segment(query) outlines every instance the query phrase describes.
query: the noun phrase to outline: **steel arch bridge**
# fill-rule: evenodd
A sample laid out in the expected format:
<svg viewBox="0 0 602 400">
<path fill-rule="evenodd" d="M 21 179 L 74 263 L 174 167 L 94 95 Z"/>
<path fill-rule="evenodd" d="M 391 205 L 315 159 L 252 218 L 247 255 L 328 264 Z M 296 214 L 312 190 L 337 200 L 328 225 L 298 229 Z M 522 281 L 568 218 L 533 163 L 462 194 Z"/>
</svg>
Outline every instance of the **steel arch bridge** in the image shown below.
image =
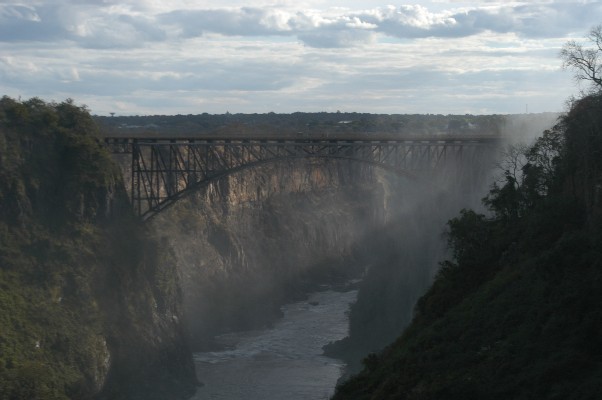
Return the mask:
<svg viewBox="0 0 602 400">
<path fill-rule="evenodd" d="M 464 181 L 475 181 L 487 171 L 494 151 L 500 144 L 500 138 L 491 136 L 465 136 L 397 137 L 371 135 L 336 138 L 322 138 L 234 137 L 107 137 L 103 139 L 111 152 L 131 155 L 131 174 L 130 197 L 135 213 L 145 221 L 171 205 L 181 198 L 202 186 L 235 172 L 267 163 L 285 160 L 315 158 L 351 160 L 371 164 L 412 179 L 432 179 L 443 174 L 456 185 L 462 177 Z"/>
</svg>

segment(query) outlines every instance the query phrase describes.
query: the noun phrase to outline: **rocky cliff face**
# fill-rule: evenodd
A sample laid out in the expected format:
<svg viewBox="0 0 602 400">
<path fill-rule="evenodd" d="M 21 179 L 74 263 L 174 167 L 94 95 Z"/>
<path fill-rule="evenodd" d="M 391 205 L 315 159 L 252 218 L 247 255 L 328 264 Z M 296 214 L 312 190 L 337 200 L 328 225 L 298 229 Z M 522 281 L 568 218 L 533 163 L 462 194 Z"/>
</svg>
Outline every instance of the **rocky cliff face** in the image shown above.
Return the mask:
<svg viewBox="0 0 602 400">
<path fill-rule="evenodd" d="M 181 398 L 194 389 L 195 381 L 192 361 L 184 338 L 178 277 L 172 257 L 163 245 L 153 240 L 131 216 L 119 169 L 91 135 L 95 127 L 87 111 L 71 103 L 47 104 L 35 98 L 21 103 L 5 97 L 0 100 L 0 327 L 0 397 L 8 399 L 93 399 Z"/>
<path fill-rule="evenodd" d="M 196 347 L 202 348 L 210 337 L 218 332 L 248 328 L 269 323 L 278 315 L 281 304 L 299 297 L 319 284 L 339 283 L 362 274 L 365 266 L 357 262 L 364 235 L 384 220 L 383 187 L 371 167 L 357 163 L 319 160 L 302 160 L 268 165 L 243 171 L 216 182 L 154 219 L 152 223 L 155 230 L 166 237 L 175 251 L 182 275 L 186 311 Z"/>
</svg>

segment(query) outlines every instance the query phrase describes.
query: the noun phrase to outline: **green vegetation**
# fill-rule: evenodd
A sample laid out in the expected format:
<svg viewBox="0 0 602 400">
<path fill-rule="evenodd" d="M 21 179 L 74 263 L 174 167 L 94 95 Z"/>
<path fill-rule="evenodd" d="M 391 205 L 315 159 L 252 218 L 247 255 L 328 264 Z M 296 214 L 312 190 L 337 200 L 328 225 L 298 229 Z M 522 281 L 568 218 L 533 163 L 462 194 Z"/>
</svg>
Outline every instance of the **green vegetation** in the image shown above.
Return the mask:
<svg viewBox="0 0 602 400">
<path fill-rule="evenodd" d="M 46 103 L 36 98 L 22 102 L 3 96 L 0 105 L 0 399 L 153 398 L 146 391 L 161 396 L 165 393 L 158 389 L 173 390 L 175 396 L 191 390 L 194 384 L 191 361 L 175 318 L 179 315 L 179 295 L 175 270 L 131 216 L 119 170 L 95 138 L 96 126 L 85 108 L 77 106 L 70 100 L 60 103 Z M 159 366 L 169 366 L 171 370 L 161 372 Z M 180 389 L 173 389 L 177 380 Z"/>
<path fill-rule="evenodd" d="M 486 216 L 467 209 L 448 223 L 448 236 L 454 260 L 444 262 L 430 290 L 418 302 L 412 323 L 397 340 L 380 354 L 366 357 L 362 372 L 339 387 L 334 399 L 598 399 L 602 377 L 602 348 L 598 333 L 602 331 L 602 162 L 602 95 L 598 92 L 574 101 L 570 110 L 553 129 L 546 131 L 531 147 L 511 149 L 503 163 L 502 177 L 492 187 L 484 203 L 490 211 Z"/>
</svg>

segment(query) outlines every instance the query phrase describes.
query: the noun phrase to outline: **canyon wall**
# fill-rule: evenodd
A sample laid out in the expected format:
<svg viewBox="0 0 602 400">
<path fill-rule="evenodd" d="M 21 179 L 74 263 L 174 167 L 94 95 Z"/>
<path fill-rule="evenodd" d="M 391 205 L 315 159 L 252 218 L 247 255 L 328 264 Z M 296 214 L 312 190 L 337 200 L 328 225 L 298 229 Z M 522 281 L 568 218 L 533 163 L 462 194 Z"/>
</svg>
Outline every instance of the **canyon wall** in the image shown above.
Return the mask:
<svg viewBox="0 0 602 400">
<path fill-rule="evenodd" d="M 278 316 L 281 304 L 298 298 L 322 285 L 341 284 L 352 278 L 361 276 L 366 268 L 357 258 L 364 249 L 363 240 L 366 234 L 382 224 L 384 219 L 383 184 L 370 166 L 358 162 L 309 159 L 270 164 L 239 172 L 217 181 L 188 197 L 153 219 L 151 224 L 157 234 L 166 238 L 174 250 L 181 273 L 185 307 L 194 348 L 201 349 L 211 345 L 210 337 L 221 332 L 252 328 L 268 324 Z"/>
<path fill-rule="evenodd" d="M 475 165 L 473 158 L 465 157 L 449 164 L 440 174 L 422 180 L 403 177 L 360 162 L 318 159 L 294 160 L 255 167 L 222 178 L 182 200 L 153 219 L 150 224 L 159 238 L 164 236 L 175 252 L 183 283 L 184 303 L 193 346 L 197 350 L 213 348 L 211 339 L 215 334 L 267 325 L 278 315 L 281 304 L 299 298 L 320 285 L 341 283 L 353 278 L 364 277 L 357 304 L 352 307 L 351 322 L 352 337 L 338 346 L 338 354 L 354 365 L 368 352 L 379 350 L 396 337 L 411 318 L 415 302 L 428 286 L 445 254 L 444 223 L 462 207 L 473 204 L 481 196 L 486 171 L 472 170 Z M 483 165 L 488 167 L 491 161 L 483 152 Z"/>
</svg>

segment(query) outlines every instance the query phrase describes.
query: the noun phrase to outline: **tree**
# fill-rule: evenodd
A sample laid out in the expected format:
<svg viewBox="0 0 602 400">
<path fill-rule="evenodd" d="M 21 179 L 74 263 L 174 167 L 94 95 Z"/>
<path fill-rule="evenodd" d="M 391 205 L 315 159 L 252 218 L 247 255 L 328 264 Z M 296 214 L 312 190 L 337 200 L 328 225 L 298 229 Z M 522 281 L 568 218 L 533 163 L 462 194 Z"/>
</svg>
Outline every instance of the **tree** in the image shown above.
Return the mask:
<svg viewBox="0 0 602 400">
<path fill-rule="evenodd" d="M 590 81 L 596 91 L 602 90 L 602 25 L 598 25 L 589 32 L 587 38 L 593 45 L 593 47 L 584 47 L 582 44 L 575 41 L 569 41 L 563 47 L 560 53 L 563 63 L 563 68 L 570 68 L 575 70 L 575 79 L 579 81 Z"/>
<path fill-rule="evenodd" d="M 551 190 L 556 188 L 558 183 L 558 169 L 561 163 L 562 155 L 565 144 L 562 125 L 558 124 L 553 129 L 544 131 L 543 135 L 535 140 L 533 144 L 529 146 L 522 144 L 510 146 L 503 154 L 503 159 L 497 164 L 502 174 L 494 183 L 488 195 L 483 199 L 483 203 L 492 211 L 497 219 L 502 220 L 513 221 L 527 214 L 532 208 L 549 194 Z"/>
</svg>

